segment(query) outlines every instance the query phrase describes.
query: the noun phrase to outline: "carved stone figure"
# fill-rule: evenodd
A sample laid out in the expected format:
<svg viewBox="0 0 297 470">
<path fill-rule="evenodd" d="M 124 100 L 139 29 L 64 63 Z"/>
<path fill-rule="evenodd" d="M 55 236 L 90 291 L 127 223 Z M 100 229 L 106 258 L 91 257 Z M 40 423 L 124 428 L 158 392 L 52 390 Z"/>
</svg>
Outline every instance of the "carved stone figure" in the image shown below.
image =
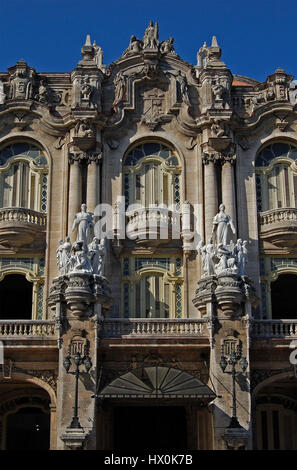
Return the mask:
<svg viewBox="0 0 297 470">
<path fill-rule="evenodd" d="M 87 252 L 84 246 L 84 242 L 81 240 L 82 241 L 77 241 L 72 247 L 72 255 L 70 261 L 70 267 L 69 272 L 77 271 L 84 272 L 92 273 L 92 269 L 89 258 L 88 259 Z"/>
<path fill-rule="evenodd" d="M 180 70 L 179 69 L 178 75 L 177 73 L 176 79 L 179 84 L 181 97 L 182 101 L 186 103 L 186 104 L 190 104 L 190 101 L 188 91 L 188 85 L 186 77 L 183 75 L 182 74 Z"/>
<path fill-rule="evenodd" d="M 219 243 L 217 249 L 217 258 L 219 258 L 219 262 L 216 265 L 215 270 L 217 274 L 219 274 L 227 270 L 228 268 L 228 258 L 230 257 L 231 253 L 223 244 L 224 243 Z"/>
<path fill-rule="evenodd" d="M 99 264 L 100 252 L 99 244 L 100 240 L 98 238 L 94 237 L 92 241 L 88 246 L 89 257 L 92 268 L 94 274 L 98 274 L 98 268 Z"/>
<path fill-rule="evenodd" d="M 214 265 L 214 260 L 216 253 L 216 251 L 212 241 L 212 239 L 210 239 L 207 245 L 204 245 L 202 241 L 200 242 L 199 246 L 199 250 L 202 256 L 202 263 L 203 267 L 204 275 L 213 275 L 215 274 Z"/>
<path fill-rule="evenodd" d="M 124 52 L 122 55 L 123 56 L 135 54 L 139 53 L 141 50 L 143 45 L 141 40 L 140 40 L 134 35 L 132 35 L 130 39 L 130 42 L 128 47 Z"/>
<path fill-rule="evenodd" d="M 93 271 L 94 274 L 97 274 L 101 276 L 104 276 L 105 257 L 106 253 L 106 239 L 104 238 L 101 239 L 100 244 L 98 238 L 94 237 L 92 242 L 90 243 L 88 247 L 89 251 L 89 256 L 91 264 Z"/>
<path fill-rule="evenodd" d="M 215 101 L 221 101 L 223 97 L 223 88 L 219 81 L 216 81 L 214 84 L 212 90 L 213 88 L 214 97 Z"/>
<path fill-rule="evenodd" d="M 172 37 L 167 40 L 162 42 L 160 45 L 160 52 L 163 54 L 170 54 L 176 56 L 177 56 L 177 54 L 174 49 L 174 38 Z"/>
<path fill-rule="evenodd" d="M 86 137 L 91 138 L 89 137 L 94 137 L 94 130 L 92 125 L 86 117 L 85 119 L 78 121 L 76 125 L 75 126 L 75 133 L 77 137 Z"/>
<path fill-rule="evenodd" d="M 92 108 L 96 107 L 95 106 L 92 99 L 93 92 L 93 88 L 90 84 L 89 82 L 89 78 L 86 76 L 82 79 L 80 90 L 81 88 L 81 102 L 86 106 Z"/>
<path fill-rule="evenodd" d="M 32 98 L 32 75 L 31 70 L 28 74 L 27 72 L 21 70 L 17 70 L 15 76 L 11 81 L 11 98 L 14 99 L 28 99 Z"/>
<path fill-rule="evenodd" d="M 95 51 L 95 56 L 94 58 L 96 63 L 99 68 L 103 65 L 103 52 L 101 47 L 97 45 L 96 41 L 93 42 L 93 47 Z"/>
<path fill-rule="evenodd" d="M 232 231 L 234 235 L 236 231 L 232 220 L 230 216 L 226 214 L 225 213 L 225 206 L 226 205 L 222 204 L 219 207 L 219 213 L 214 217 L 213 222 L 212 235 L 215 234 L 216 236 L 216 246 L 219 246 L 219 244 L 223 244 L 225 247 L 227 244 L 227 240 L 229 228 L 229 226 Z"/>
<path fill-rule="evenodd" d="M 115 91 L 115 96 L 113 104 L 114 107 L 123 100 L 126 90 L 126 81 L 124 76 L 121 71 L 115 77 L 114 81 Z"/>
<path fill-rule="evenodd" d="M 248 256 L 247 245 L 247 241 L 242 242 L 242 239 L 238 239 L 233 251 L 234 255 L 236 259 L 236 263 L 238 268 L 238 274 L 241 276 L 245 274 L 245 266 L 247 263 L 248 259 L 247 254 Z"/>
<path fill-rule="evenodd" d="M 57 265 L 59 269 L 59 270 L 62 275 L 67 274 L 70 268 L 71 249 L 71 245 L 70 238 L 66 237 L 64 244 L 62 239 L 59 242 L 59 246 L 57 250 Z"/>
<path fill-rule="evenodd" d="M 81 212 L 80 212 L 75 215 L 74 224 L 73 222 L 72 232 L 74 232 L 76 228 L 78 228 L 76 241 L 82 241 L 85 249 L 87 250 L 88 242 L 90 235 L 91 228 L 95 227 L 94 226 L 93 219 L 93 214 L 89 212 L 87 212 L 87 208 L 86 204 L 82 204 L 81 207 Z"/>
<path fill-rule="evenodd" d="M 157 49 L 159 44 L 158 37 L 158 23 L 155 24 L 155 27 L 152 21 L 150 21 L 148 26 L 145 31 L 143 39 L 143 45 L 144 49 Z"/>
<path fill-rule="evenodd" d="M 61 270 L 63 268 L 62 259 L 62 252 L 63 240 L 59 240 L 59 245 L 56 251 L 56 256 L 58 269 Z"/>
<path fill-rule="evenodd" d="M 67 273 L 69 269 L 69 265 L 71 254 L 71 246 L 70 237 L 66 237 L 65 241 L 62 246 L 61 255 L 61 262 L 63 271 L 63 275 Z"/>
<path fill-rule="evenodd" d="M 2 81 L 0 79 L 0 105 L 3 104 L 4 104 L 6 97 L 5 93 L 4 92 L 4 85 Z"/>
<path fill-rule="evenodd" d="M 224 124 L 222 123 L 214 122 L 211 127 L 211 131 L 213 136 L 216 137 L 225 137 L 227 136 L 225 130 Z"/>
<path fill-rule="evenodd" d="M 44 104 L 48 103 L 49 99 L 49 96 L 47 87 L 44 80 L 41 80 L 40 83 L 38 91 L 38 96 L 37 94 L 36 98 L 40 103 L 44 103 Z"/>
</svg>

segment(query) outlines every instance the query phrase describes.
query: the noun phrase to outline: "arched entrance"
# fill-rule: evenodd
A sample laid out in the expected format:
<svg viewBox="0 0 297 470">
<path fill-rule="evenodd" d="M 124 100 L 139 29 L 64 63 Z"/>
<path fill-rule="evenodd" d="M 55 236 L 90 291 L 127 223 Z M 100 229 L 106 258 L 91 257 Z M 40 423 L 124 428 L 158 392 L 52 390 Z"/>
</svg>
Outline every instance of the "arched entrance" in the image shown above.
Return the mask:
<svg viewBox="0 0 297 470">
<path fill-rule="evenodd" d="M 98 395 L 100 407 L 98 418 L 98 425 L 102 432 L 97 433 L 101 436 L 101 442 L 98 442 L 98 448 L 118 450 L 132 448 L 139 451 L 148 449 L 161 450 L 210 449 L 212 444 L 211 425 L 211 415 L 206 407 L 209 402 L 215 398 L 215 393 L 206 385 L 194 376 L 180 369 L 161 366 L 153 366 L 132 370 L 118 377 L 102 389 Z"/>
<path fill-rule="evenodd" d="M 21 373 L 15 372 L 13 378 L 7 379 L 0 379 L 0 449 L 5 450 L 47 450 L 55 448 L 56 440 L 56 398 L 54 390 L 49 384 L 38 378 Z"/>
<path fill-rule="evenodd" d="M 254 399 L 254 429 L 253 433 L 254 439 L 254 449 L 263 450 L 297 450 L 297 380 L 293 373 L 284 373 L 266 380 L 258 386 Z"/>
<path fill-rule="evenodd" d="M 33 406 L 31 401 L 27 400 L 27 402 L 15 412 L 8 415 L 6 419 L 6 441 L 5 450 L 49 450 L 50 446 L 50 415 L 48 407 L 44 407 L 38 402 Z"/>
</svg>

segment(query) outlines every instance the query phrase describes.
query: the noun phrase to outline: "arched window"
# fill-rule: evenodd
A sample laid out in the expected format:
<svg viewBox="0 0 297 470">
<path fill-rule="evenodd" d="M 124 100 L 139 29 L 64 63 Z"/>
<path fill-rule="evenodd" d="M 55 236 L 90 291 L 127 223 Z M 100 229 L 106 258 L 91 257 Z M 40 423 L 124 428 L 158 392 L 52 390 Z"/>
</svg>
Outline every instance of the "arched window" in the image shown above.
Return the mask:
<svg viewBox="0 0 297 470">
<path fill-rule="evenodd" d="M 256 170 L 256 179 L 257 207 L 259 212 L 275 209 L 289 207 L 293 208 L 297 207 L 297 174 L 292 171 L 291 166 L 297 157 L 297 147 L 287 143 L 277 142 L 264 147 L 258 154 L 255 162 Z"/>
<path fill-rule="evenodd" d="M 8 274 L 4 278 L 0 283 L 0 297 L 1 301 L 0 306 L 0 318 L 7 320 L 31 320 L 32 316 L 32 293 L 33 283 L 28 281 L 24 275 L 20 274 Z"/>
<path fill-rule="evenodd" d="M 297 406 L 296 401 L 292 397 L 284 395 L 277 395 L 269 394 L 266 396 L 259 396 L 256 398 L 255 421 L 256 427 L 254 435 L 255 441 L 255 448 L 258 450 L 297 450 L 297 436 L 296 432 L 297 428 L 297 416 L 296 412 Z M 278 387 L 282 386 L 281 383 L 277 383 Z"/>
<path fill-rule="evenodd" d="M 0 257 L 0 319 L 5 320 L 32 320 L 42 319 L 45 313 L 44 290 L 44 272 L 45 262 L 44 258 L 34 257 L 21 258 L 5 257 Z"/>
<path fill-rule="evenodd" d="M 11 144 L 0 151 L 0 208 L 13 207 L 17 207 L 26 208 L 41 212 L 47 212 L 47 183 L 48 167 L 47 160 L 43 152 L 35 145 L 24 142 Z"/>
<path fill-rule="evenodd" d="M 287 319 L 297 319 L 296 302 L 297 280 L 297 274 L 280 274 L 277 280 L 271 283 L 271 295 L 272 317 L 274 319 L 286 318 Z"/>
<path fill-rule="evenodd" d="M 159 205 L 163 204 L 167 206 L 175 205 L 179 207 L 181 200 L 181 184 L 180 180 L 181 168 L 178 156 L 174 150 L 163 144 L 155 142 L 146 142 L 132 149 L 126 154 L 123 164 L 123 190 L 127 207 L 132 204 L 140 204 L 144 207 L 148 207 L 152 204 Z"/>
<path fill-rule="evenodd" d="M 295 298 L 295 293 L 297 289 L 297 258 L 273 258 L 266 256 L 260 258 L 261 292 L 261 311 L 263 319 L 297 319 L 296 303 Z"/>
<path fill-rule="evenodd" d="M 123 317 L 140 318 L 181 318 L 183 315 L 183 293 L 182 260 L 180 257 L 174 258 L 170 257 L 158 258 L 145 258 L 131 257 L 123 259 L 123 281 L 122 285 L 123 313 Z"/>
</svg>

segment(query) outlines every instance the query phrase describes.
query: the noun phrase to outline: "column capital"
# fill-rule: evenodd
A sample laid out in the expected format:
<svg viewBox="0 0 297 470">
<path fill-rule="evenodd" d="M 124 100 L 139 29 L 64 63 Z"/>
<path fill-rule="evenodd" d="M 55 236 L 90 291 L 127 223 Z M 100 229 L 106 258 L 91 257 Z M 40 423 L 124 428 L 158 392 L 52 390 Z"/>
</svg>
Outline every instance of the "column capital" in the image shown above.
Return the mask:
<svg viewBox="0 0 297 470">
<path fill-rule="evenodd" d="M 205 166 L 211 162 L 215 162 L 220 160 L 220 154 L 215 152 L 211 153 L 206 153 L 205 151 L 202 155 L 202 161 Z"/>
<path fill-rule="evenodd" d="M 94 164 L 98 165 L 100 161 L 101 161 L 103 156 L 102 152 L 90 152 L 87 156 L 87 164 L 96 163 Z"/>
<path fill-rule="evenodd" d="M 74 164 L 76 161 L 79 165 L 80 164 L 84 161 L 87 161 L 87 154 L 84 152 L 80 151 L 78 152 L 69 152 L 68 157 L 69 162 L 70 164 Z"/>
<path fill-rule="evenodd" d="M 237 158 L 235 154 L 221 154 L 220 159 L 222 165 L 224 165 L 226 163 L 230 163 L 232 166 L 235 163 L 236 159 Z"/>
</svg>

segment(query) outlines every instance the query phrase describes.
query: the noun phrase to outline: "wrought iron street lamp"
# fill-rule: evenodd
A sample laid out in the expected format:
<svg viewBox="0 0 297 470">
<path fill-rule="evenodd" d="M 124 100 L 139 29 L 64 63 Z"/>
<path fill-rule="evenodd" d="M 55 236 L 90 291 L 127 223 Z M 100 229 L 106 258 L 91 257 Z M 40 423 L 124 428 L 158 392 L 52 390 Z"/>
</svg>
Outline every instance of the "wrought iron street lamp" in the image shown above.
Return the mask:
<svg viewBox="0 0 297 470">
<path fill-rule="evenodd" d="M 228 373 L 232 375 L 232 399 L 233 403 L 232 408 L 232 415 L 230 423 L 228 427 L 231 428 L 242 428 L 238 421 L 237 415 L 236 404 L 236 377 L 241 371 L 236 371 L 236 366 L 239 362 L 240 369 L 241 367 L 242 372 L 246 371 L 248 364 L 246 357 L 241 356 L 241 353 L 232 352 L 229 358 L 223 355 L 221 356 L 220 365 L 223 373 Z M 226 371 L 227 365 L 231 365 L 231 372 Z"/>
<path fill-rule="evenodd" d="M 78 414 L 78 382 L 80 371 L 80 365 L 84 364 L 87 374 L 92 366 L 91 358 L 87 355 L 82 358 L 80 352 L 76 352 L 73 359 L 76 367 L 75 374 L 75 395 L 74 410 L 74 414 L 71 423 L 67 428 L 82 428 L 82 427 L 79 421 Z M 70 356 L 66 356 L 63 363 L 65 369 L 68 374 L 71 367 L 71 360 Z"/>
</svg>

